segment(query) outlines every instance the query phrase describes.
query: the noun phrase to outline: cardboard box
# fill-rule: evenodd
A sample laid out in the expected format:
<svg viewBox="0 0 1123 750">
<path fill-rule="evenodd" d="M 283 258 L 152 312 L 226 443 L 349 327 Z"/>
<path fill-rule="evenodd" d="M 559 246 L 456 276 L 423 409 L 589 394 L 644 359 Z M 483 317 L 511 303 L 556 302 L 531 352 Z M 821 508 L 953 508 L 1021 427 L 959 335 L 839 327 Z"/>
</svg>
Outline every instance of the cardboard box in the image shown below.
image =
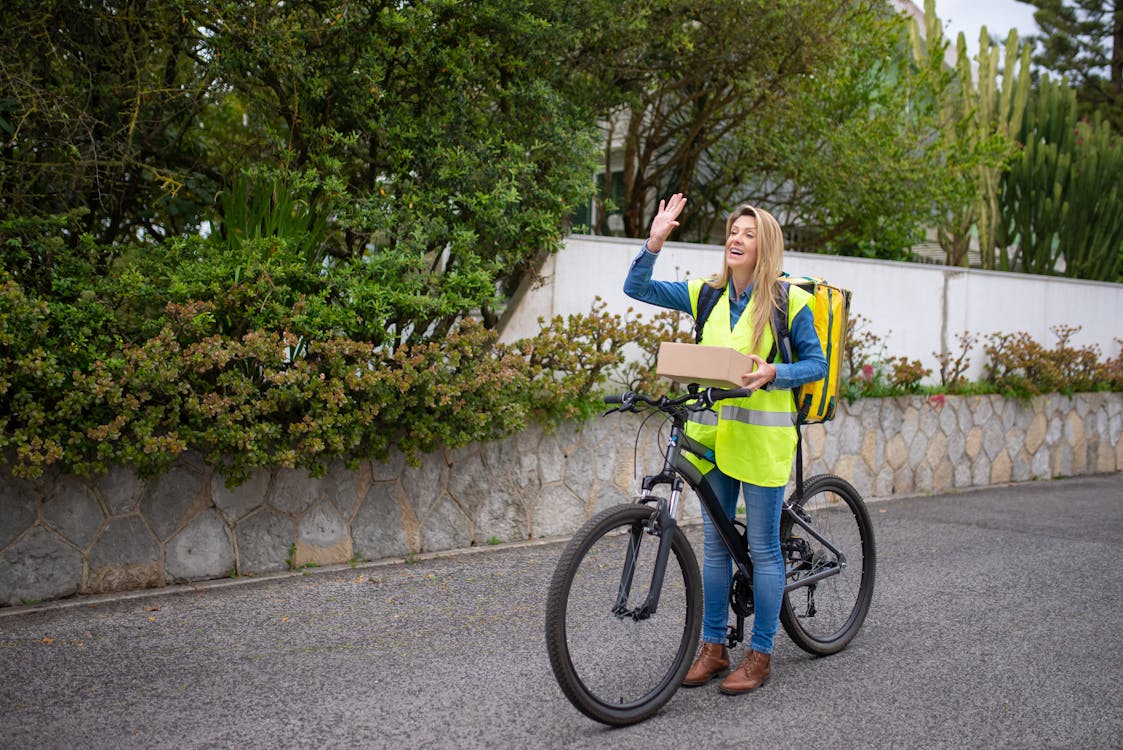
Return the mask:
<svg viewBox="0 0 1123 750">
<path fill-rule="evenodd" d="M 657 374 L 683 384 L 694 383 L 726 389 L 743 387 L 741 375 L 751 371 L 755 365 L 749 357 L 732 348 L 681 343 L 662 342 L 659 347 L 656 370 Z"/>
</svg>

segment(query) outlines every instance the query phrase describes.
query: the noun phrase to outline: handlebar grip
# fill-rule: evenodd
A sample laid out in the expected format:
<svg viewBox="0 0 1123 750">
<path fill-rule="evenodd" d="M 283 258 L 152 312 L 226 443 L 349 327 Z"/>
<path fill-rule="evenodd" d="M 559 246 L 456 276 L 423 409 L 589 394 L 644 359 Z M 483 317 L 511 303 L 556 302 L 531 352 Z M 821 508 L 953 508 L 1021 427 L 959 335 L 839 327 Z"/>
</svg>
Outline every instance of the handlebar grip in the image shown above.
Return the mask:
<svg viewBox="0 0 1123 750">
<path fill-rule="evenodd" d="M 605 395 L 603 399 L 606 404 L 623 404 L 623 394 L 611 394 L 609 395 Z"/>
<path fill-rule="evenodd" d="M 710 388 L 709 391 L 709 398 L 711 402 L 715 402 L 721 400 L 733 398 L 745 398 L 751 395 L 755 391 L 750 388 L 741 388 L 724 390 L 722 389 Z"/>
</svg>

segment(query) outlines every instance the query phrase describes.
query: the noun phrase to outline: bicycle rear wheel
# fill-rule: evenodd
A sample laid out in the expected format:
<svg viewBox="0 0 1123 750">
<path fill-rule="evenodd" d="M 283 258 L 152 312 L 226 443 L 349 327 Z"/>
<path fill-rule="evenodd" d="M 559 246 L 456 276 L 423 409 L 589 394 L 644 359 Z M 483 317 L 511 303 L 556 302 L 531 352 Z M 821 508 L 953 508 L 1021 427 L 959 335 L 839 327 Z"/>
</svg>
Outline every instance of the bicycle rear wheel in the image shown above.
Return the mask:
<svg viewBox="0 0 1123 750">
<path fill-rule="evenodd" d="M 840 651 L 854 638 L 864 622 L 873 596 L 876 556 L 872 523 L 861 496 L 850 483 L 835 475 L 819 475 L 806 480 L 803 500 L 794 504 L 793 511 L 823 539 L 817 538 L 785 512 L 781 522 L 781 539 L 787 565 L 787 585 L 825 573 L 834 573 L 802 587 L 787 590 L 783 600 L 780 618 L 785 630 L 794 642 L 807 652 L 818 655 L 828 655 Z"/>
<path fill-rule="evenodd" d="M 650 717 L 668 702 L 680 685 L 696 649 L 701 625 L 701 579 L 695 555 L 685 535 L 675 527 L 656 613 L 644 618 L 635 614 L 647 598 L 662 530 L 653 527 L 659 513 L 648 505 L 636 504 L 611 507 L 594 516 L 580 529 L 562 553 L 551 581 L 546 606 L 546 643 L 551 666 L 564 694 L 584 715 L 610 725 L 628 725 Z"/>
</svg>

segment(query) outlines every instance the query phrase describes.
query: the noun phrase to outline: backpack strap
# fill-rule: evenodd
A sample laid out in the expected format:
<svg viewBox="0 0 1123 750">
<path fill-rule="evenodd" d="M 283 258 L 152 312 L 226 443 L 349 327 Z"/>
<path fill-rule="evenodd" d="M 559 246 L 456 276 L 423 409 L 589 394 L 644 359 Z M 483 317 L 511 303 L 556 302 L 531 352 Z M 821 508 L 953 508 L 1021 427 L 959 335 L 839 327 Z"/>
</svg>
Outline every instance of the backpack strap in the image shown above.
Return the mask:
<svg viewBox="0 0 1123 750">
<path fill-rule="evenodd" d="M 781 362 L 789 364 L 794 361 L 792 346 L 790 325 L 788 320 L 789 282 L 780 280 L 778 291 L 778 308 L 774 310 L 773 317 L 774 340 L 773 349 L 768 358 L 770 362 L 775 362 L 777 353 Z M 796 424 L 797 439 L 795 461 L 795 500 L 803 499 L 804 488 L 801 423 L 803 418 L 799 413 L 798 393 L 800 389 L 796 388 L 791 390 L 797 410 Z"/>
<path fill-rule="evenodd" d="M 700 288 L 697 304 L 697 313 L 695 316 L 695 324 L 694 328 L 695 338 L 695 344 L 700 343 L 702 337 L 702 333 L 705 323 L 718 299 L 722 296 L 722 290 L 716 288 L 707 283 L 703 282 Z"/>
<path fill-rule="evenodd" d="M 791 340 L 791 333 L 788 319 L 789 283 L 781 280 L 778 284 L 777 297 L 777 307 L 773 312 L 773 321 L 774 337 L 773 348 L 768 358 L 769 362 L 775 362 L 777 354 L 781 362 L 788 364 L 794 361 Z"/>
<path fill-rule="evenodd" d="M 800 424 L 796 424 L 797 439 L 795 459 L 795 479 L 794 498 L 797 502 L 802 500 L 804 496 L 803 455 L 802 457 L 802 438 Z"/>
</svg>

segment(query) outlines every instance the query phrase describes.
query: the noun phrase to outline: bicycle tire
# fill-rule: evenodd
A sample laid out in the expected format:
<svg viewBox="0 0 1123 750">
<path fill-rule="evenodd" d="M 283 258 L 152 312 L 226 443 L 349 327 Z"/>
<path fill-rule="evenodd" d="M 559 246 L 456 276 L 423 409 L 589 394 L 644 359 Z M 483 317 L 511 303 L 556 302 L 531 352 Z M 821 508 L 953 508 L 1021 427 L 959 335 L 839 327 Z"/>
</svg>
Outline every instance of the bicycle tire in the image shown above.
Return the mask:
<svg viewBox="0 0 1123 750">
<path fill-rule="evenodd" d="M 840 652 L 857 635 L 867 615 L 873 596 L 876 566 L 876 552 L 873 528 L 867 508 L 859 493 L 849 482 L 835 475 L 823 474 L 806 480 L 803 498 L 797 503 L 790 499 L 811 520 L 811 525 L 844 555 L 846 564 L 839 574 L 821 579 L 817 583 L 787 591 L 783 598 L 780 619 L 785 631 L 794 643 L 811 654 L 823 656 Z M 838 557 L 796 524 L 786 512 L 781 521 L 781 539 L 787 561 L 787 583 L 838 564 Z"/>
<path fill-rule="evenodd" d="M 645 528 L 658 513 L 655 508 L 638 503 L 611 507 L 588 519 L 562 552 L 550 583 L 546 605 L 546 647 L 553 672 L 564 694 L 579 711 L 595 720 L 615 727 L 639 722 L 658 712 L 678 690 L 693 658 L 701 629 L 702 585 L 696 557 L 686 536 L 676 526 L 657 612 L 644 620 L 614 614 L 629 544 L 636 543 L 635 572 L 626 606 L 634 608 L 645 601 L 660 537 Z"/>
</svg>

